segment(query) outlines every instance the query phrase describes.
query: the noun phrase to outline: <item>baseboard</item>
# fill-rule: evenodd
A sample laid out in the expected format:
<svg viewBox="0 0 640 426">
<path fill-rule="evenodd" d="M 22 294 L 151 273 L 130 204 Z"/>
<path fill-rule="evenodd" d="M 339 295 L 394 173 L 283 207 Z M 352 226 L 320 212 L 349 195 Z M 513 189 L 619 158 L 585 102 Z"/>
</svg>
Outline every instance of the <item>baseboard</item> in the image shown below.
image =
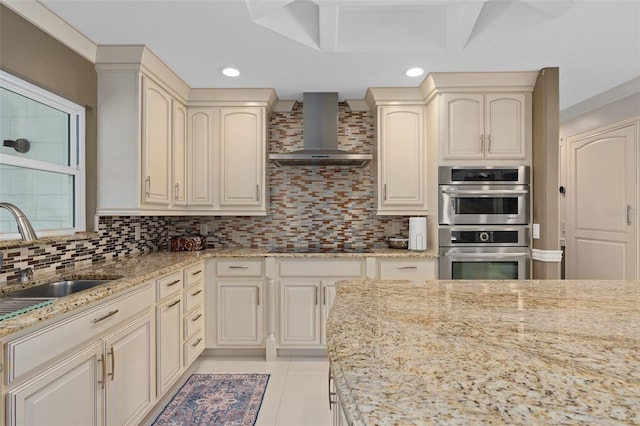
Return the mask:
<svg viewBox="0 0 640 426">
<path fill-rule="evenodd" d="M 266 352 L 264 348 L 208 348 L 203 351 L 200 357 L 232 357 L 245 358 L 249 357 L 254 358 L 260 358 L 266 361 Z M 327 357 L 327 350 L 323 348 L 279 348 L 277 351 L 277 357 Z"/>
</svg>

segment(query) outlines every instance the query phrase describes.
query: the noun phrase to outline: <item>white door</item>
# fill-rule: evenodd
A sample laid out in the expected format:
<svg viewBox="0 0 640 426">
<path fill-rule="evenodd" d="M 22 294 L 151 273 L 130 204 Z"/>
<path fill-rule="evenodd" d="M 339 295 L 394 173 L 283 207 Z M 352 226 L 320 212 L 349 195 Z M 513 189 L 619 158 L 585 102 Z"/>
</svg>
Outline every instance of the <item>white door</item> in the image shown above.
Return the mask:
<svg viewBox="0 0 640 426">
<path fill-rule="evenodd" d="M 487 94 L 485 104 L 485 159 L 522 159 L 526 157 L 525 115 L 526 105 L 525 94 L 505 93 L 507 94 Z"/>
<path fill-rule="evenodd" d="M 156 323 L 157 331 L 157 394 L 162 395 L 174 382 L 179 377 L 182 372 L 182 351 L 183 347 L 182 342 L 182 292 L 178 295 L 169 299 L 157 307 Z"/>
<path fill-rule="evenodd" d="M 143 112 L 142 135 L 143 142 L 142 203 L 152 203 L 166 205 L 170 204 L 170 195 L 171 133 L 171 123 L 172 107 L 170 95 L 160 86 L 144 76 L 143 81 Z"/>
<path fill-rule="evenodd" d="M 569 160 L 569 187 L 567 193 L 568 210 L 567 225 L 567 279 L 637 279 L 637 252 L 636 221 L 638 184 L 637 183 L 637 125 L 631 124 L 581 136 L 568 138 Z"/>
<path fill-rule="evenodd" d="M 441 116 L 443 121 L 439 125 L 443 129 L 442 152 L 444 159 L 484 159 L 484 95 L 473 93 L 448 93 L 443 95 L 443 108 Z"/>
<path fill-rule="evenodd" d="M 173 101 L 173 127 L 172 146 L 173 186 L 172 190 L 173 194 L 172 204 L 184 206 L 187 200 L 186 195 L 186 184 L 187 180 L 186 176 L 187 164 L 187 108 L 175 99 Z"/>
<path fill-rule="evenodd" d="M 154 379 L 152 358 L 155 352 L 152 348 L 152 317 L 150 312 L 132 323 L 127 324 L 105 340 L 106 366 L 106 425 L 136 425 L 151 406 L 155 398 L 154 391 Z"/>
<path fill-rule="evenodd" d="M 8 424 L 15 425 L 83 426 L 103 424 L 102 372 L 103 355 L 101 343 L 97 342 L 91 346 L 67 359 L 30 381 L 8 393 L 7 398 L 9 415 Z"/>
<path fill-rule="evenodd" d="M 261 281 L 219 281 L 217 293 L 217 344 L 226 346 L 261 345 L 263 341 L 262 323 Z"/>
<path fill-rule="evenodd" d="M 213 133 L 216 126 L 215 113 L 215 108 L 188 108 L 188 177 L 187 181 L 188 189 L 188 206 L 205 206 L 210 207 L 214 206 L 214 189 L 217 185 L 214 174 L 217 170 L 216 155 Z"/>
<path fill-rule="evenodd" d="M 319 294 L 321 283 L 319 281 L 289 280 L 282 280 L 280 288 L 280 334 L 281 344 L 285 345 L 304 346 L 316 346 L 321 344 L 320 323 L 321 319 L 319 305 Z"/>
<path fill-rule="evenodd" d="M 222 107 L 220 111 L 220 207 L 225 208 L 260 207 L 264 205 L 264 181 L 265 145 L 263 110 L 259 108 L 240 108 Z"/>
</svg>

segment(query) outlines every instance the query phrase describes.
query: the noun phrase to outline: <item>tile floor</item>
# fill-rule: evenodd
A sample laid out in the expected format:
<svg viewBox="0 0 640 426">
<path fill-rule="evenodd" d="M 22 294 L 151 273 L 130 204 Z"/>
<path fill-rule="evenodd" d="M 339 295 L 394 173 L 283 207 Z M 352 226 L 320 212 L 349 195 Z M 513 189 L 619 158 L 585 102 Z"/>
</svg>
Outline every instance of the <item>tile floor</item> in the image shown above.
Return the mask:
<svg viewBox="0 0 640 426">
<path fill-rule="evenodd" d="M 195 372 L 200 373 L 268 373 L 270 376 L 266 391 L 256 424 L 256 426 L 332 426 L 332 417 L 328 404 L 327 387 L 329 362 L 326 358 L 312 357 L 281 357 L 275 362 L 267 362 L 258 358 L 240 358 L 200 357 Z"/>
</svg>

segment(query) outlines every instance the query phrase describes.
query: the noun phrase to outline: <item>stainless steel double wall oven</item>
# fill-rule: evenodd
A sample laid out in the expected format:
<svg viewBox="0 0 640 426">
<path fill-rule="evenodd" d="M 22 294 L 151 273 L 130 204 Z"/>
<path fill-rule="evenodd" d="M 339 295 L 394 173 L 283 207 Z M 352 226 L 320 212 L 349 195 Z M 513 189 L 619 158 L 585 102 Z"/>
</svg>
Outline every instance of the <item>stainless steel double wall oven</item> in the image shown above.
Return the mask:
<svg viewBox="0 0 640 426">
<path fill-rule="evenodd" d="M 529 279 L 530 250 L 529 217 L 530 206 L 529 166 L 502 167 L 494 166 L 472 167 L 467 166 L 457 167 L 441 166 L 439 170 L 439 233 L 440 279 Z"/>
</svg>

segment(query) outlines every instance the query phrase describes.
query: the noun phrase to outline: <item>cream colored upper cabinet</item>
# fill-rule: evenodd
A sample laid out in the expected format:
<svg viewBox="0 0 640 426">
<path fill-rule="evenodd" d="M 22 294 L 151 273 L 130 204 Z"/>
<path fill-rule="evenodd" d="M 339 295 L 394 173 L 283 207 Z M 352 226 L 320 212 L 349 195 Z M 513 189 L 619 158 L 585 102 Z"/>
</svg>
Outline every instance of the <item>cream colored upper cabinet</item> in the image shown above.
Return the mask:
<svg viewBox="0 0 640 426">
<path fill-rule="evenodd" d="M 266 128 L 264 108 L 254 107 L 221 107 L 219 123 L 220 149 L 220 180 L 219 184 L 220 206 L 221 210 L 237 210 L 241 211 L 266 212 L 265 196 L 266 140 Z"/>
<path fill-rule="evenodd" d="M 214 208 L 216 203 L 214 198 L 217 181 L 214 174 L 218 157 L 214 140 L 214 130 L 217 126 L 216 108 L 212 107 L 188 108 L 188 146 L 188 205 L 193 206 Z"/>
<path fill-rule="evenodd" d="M 378 107 L 378 136 L 377 141 L 378 183 L 377 214 L 384 215 L 427 214 L 426 191 L 426 173 L 427 155 L 425 129 L 425 106 L 416 106 L 384 106 Z"/>
<path fill-rule="evenodd" d="M 187 109 L 182 103 L 174 99 L 173 102 L 173 114 L 172 121 L 173 125 L 172 134 L 172 175 L 173 179 L 172 194 L 172 204 L 178 206 L 185 206 L 187 202 L 187 177 L 186 173 L 187 169 Z"/>
<path fill-rule="evenodd" d="M 172 99 L 168 92 L 148 77 L 142 76 L 142 83 L 142 144 L 142 204 L 158 204 L 168 206 L 170 202 L 171 163 L 172 117 Z"/>
<path fill-rule="evenodd" d="M 442 99 L 442 106 L 439 125 L 441 129 L 441 154 L 443 160 L 524 160 L 527 156 L 527 96 L 523 93 L 505 93 L 444 93 Z"/>
</svg>

